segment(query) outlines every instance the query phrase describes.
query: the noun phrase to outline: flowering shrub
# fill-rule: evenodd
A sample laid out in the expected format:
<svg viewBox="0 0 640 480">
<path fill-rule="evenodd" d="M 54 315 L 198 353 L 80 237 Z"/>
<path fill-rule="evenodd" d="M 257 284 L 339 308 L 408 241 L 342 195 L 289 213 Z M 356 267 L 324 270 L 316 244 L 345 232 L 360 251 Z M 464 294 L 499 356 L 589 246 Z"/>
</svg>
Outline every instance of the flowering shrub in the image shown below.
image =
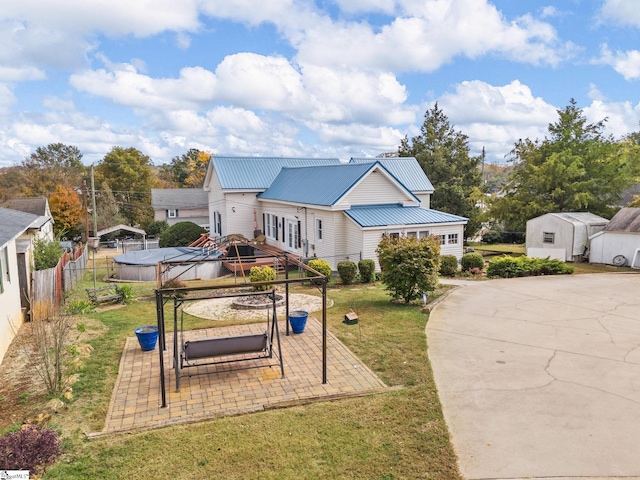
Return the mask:
<svg viewBox="0 0 640 480">
<path fill-rule="evenodd" d="M 308 263 L 309 267 L 325 276 L 329 279 L 331 275 L 331 267 L 329 263 L 325 260 L 321 259 L 311 259 Z M 310 277 L 317 276 L 311 272 L 307 271 L 307 276 Z"/>
<path fill-rule="evenodd" d="M 266 266 L 255 266 L 250 269 L 250 282 L 258 282 L 274 280 L 276 279 L 276 271 L 272 267 Z M 272 289 L 274 285 L 268 284 L 261 285 L 256 285 L 255 288 L 258 291 L 264 291 Z"/>
</svg>

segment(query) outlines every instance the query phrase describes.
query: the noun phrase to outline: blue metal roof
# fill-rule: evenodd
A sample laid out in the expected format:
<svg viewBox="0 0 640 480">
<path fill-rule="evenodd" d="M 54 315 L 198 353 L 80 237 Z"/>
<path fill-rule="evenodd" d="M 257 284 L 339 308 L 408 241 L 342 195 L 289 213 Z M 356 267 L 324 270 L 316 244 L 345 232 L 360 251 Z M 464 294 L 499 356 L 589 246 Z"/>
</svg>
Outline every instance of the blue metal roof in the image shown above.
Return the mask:
<svg viewBox="0 0 640 480">
<path fill-rule="evenodd" d="M 283 168 L 268 189 L 258 195 L 258 198 L 316 205 L 329 206 L 334 204 L 368 172 L 376 164 L 364 163 L 362 164 L 351 164 L 329 165 L 301 168 Z"/>
<path fill-rule="evenodd" d="M 389 158 L 351 158 L 349 163 L 369 163 L 378 162 L 394 176 L 404 184 L 408 189 L 414 193 L 421 192 L 427 192 L 432 193 L 434 188 L 427 176 L 422 169 L 417 161 L 414 157 L 391 157 Z"/>
<path fill-rule="evenodd" d="M 142 250 L 130 252 L 116 256 L 113 260 L 117 263 L 129 265 L 145 265 L 143 266 L 155 265 L 160 261 L 175 262 L 179 261 L 184 262 L 192 261 L 196 262 L 220 258 L 224 253 L 216 249 L 206 249 L 194 247 L 166 247 L 164 248 Z"/>
<path fill-rule="evenodd" d="M 294 158 L 272 157 L 231 157 L 213 156 L 211 160 L 222 189 L 229 190 L 266 190 L 277 176 L 283 167 L 300 167 L 324 165 L 333 165 L 342 164 L 338 158 Z"/>
<path fill-rule="evenodd" d="M 467 218 L 435 210 L 418 207 L 406 207 L 399 204 L 392 205 L 383 205 L 355 206 L 344 212 L 361 227 L 375 227 L 401 225 L 420 225 L 467 222 Z"/>
</svg>

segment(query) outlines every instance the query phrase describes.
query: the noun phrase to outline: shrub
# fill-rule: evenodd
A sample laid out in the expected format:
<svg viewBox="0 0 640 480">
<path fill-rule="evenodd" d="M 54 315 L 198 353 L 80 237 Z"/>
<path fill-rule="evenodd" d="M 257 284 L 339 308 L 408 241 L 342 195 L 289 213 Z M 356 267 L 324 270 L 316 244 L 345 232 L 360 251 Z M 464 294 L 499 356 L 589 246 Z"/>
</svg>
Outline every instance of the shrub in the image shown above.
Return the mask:
<svg viewBox="0 0 640 480">
<path fill-rule="evenodd" d="M 358 272 L 358 268 L 355 262 L 351 261 L 342 261 L 337 264 L 337 269 L 342 283 L 346 285 L 353 283 L 356 277 Z"/>
<path fill-rule="evenodd" d="M 463 255 L 461 259 L 461 266 L 463 271 L 470 271 L 474 268 L 482 270 L 484 267 L 484 257 L 479 253 L 476 252 L 472 253 L 468 253 Z"/>
<path fill-rule="evenodd" d="M 148 237 L 156 237 L 161 235 L 165 231 L 170 227 L 167 222 L 163 220 L 159 220 L 151 222 L 145 229 Z"/>
<path fill-rule="evenodd" d="M 128 304 L 132 302 L 135 298 L 133 287 L 130 285 L 125 284 L 121 284 L 116 286 L 116 290 L 117 292 L 122 294 L 123 296 L 123 303 Z"/>
<path fill-rule="evenodd" d="M 159 244 L 159 248 L 172 247 L 187 246 L 199 238 L 201 234 L 206 232 L 205 229 L 192 222 L 178 222 L 164 231 L 160 237 Z"/>
<path fill-rule="evenodd" d="M 375 264 L 374 260 L 370 259 L 363 259 L 358 262 L 358 269 L 360 274 L 360 278 L 362 282 L 366 283 L 370 283 L 375 281 Z"/>
<path fill-rule="evenodd" d="M 34 258 L 34 266 L 35 270 L 43 270 L 55 267 L 64 253 L 64 251 L 60 246 L 59 241 L 49 241 L 45 239 L 36 238 L 34 241 L 34 248 L 33 252 Z"/>
<path fill-rule="evenodd" d="M 407 303 L 421 297 L 423 293 L 428 293 L 436 289 L 438 278 L 438 267 L 440 255 L 440 246 L 434 237 L 430 237 L 419 239 L 411 237 L 396 238 L 384 236 L 377 248 L 378 259 L 382 270 L 382 281 L 394 299 L 402 299 Z"/>
<path fill-rule="evenodd" d="M 95 310 L 95 305 L 90 300 L 86 300 L 78 299 L 79 300 L 74 300 L 67 303 L 65 307 L 65 312 L 69 314 L 84 314 Z"/>
<path fill-rule="evenodd" d="M 10 433 L 0 438 L 0 470 L 29 470 L 31 474 L 39 474 L 44 473 L 46 467 L 55 461 L 62 453 L 59 439 L 55 431 L 47 428 L 43 428 L 36 425 L 26 424 L 16 432 Z"/>
<path fill-rule="evenodd" d="M 271 281 L 276 279 L 276 272 L 274 268 L 267 266 L 255 266 L 250 268 L 250 281 L 253 282 Z M 273 284 L 264 284 L 260 285 L 256 285 L 255 288 L 258 291 L 264 291 L 269 290 L 273 288 Z"/>
<path fill-rule="evenodd" d="M 440 261 L 439 274 L 442 276 L 453 276 L 457 273 L 458 269 L 458 262 L 457 258 L 453 255 L 444 255 L 440 257 Z"/>
<path fill-rule="evenodd" d="M 163 289 L 186 288 L 187 284 L 179 278 L 174 278 L 164 283 L 162 286 Z M 186 292 L 177 292 L 172 295 L 176 298 L 182 298 L 186 296 Z"/>
<path fill-rule="evenodd" d="M 528 276 L 545 275 L 566 274 L 570 274 L 574 271 L 573 267 L 568 266 L 559 260 L 546 258 L 546 259 L 523 257 L 517 257 L 503 256 L 491 260 L 487 268 L 487 276 L 492 277 L 510 278 Z"/>
<path fill-rule="evenodd" d="M 499 243 L 503 240 L 503 236 L 502 232 L 496 229 L 491 229 L 482 236 L 482 243 L 493 244 Z"/>
<path fill-rule="evenodd" d="M 331 275 L 331 267 L 329 263 L 325 260 L 321 259 L 312 259 L 308 261 L 308 266 L 312 269 L 320 273 L 329 279 Z M 316 276 L 314 273 L 307 271 L 307 277 L 311 277 Z"/>
</svg>

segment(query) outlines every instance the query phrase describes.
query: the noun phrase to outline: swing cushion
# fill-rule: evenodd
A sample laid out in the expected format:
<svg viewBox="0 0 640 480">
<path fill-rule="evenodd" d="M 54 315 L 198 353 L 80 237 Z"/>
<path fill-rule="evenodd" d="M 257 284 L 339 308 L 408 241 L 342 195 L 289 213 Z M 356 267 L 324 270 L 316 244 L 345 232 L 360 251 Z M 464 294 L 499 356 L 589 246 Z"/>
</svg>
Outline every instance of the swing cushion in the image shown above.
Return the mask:
<svg viewBox="0 0 640 480">
<path fill-rule="evenodd" d="M 261 352 L 267 350 L 268 340 L 267 332 L 259 334 L 251 334 L 235 336 L 207 338 L 203 339 L 189 340 L 184 343 L 184 356 L 185 360 L 189 360 L 237 354 Z"/>
</svg>

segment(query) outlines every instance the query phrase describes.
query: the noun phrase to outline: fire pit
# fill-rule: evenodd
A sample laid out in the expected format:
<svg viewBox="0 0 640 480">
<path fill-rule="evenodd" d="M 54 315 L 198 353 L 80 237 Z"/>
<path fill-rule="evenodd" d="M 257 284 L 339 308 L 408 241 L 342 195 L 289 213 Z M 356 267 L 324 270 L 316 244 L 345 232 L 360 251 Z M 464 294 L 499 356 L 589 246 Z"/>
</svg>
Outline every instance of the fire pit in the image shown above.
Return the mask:
<svg viewBox="0 0 640 480">
<path fill-rule="evenodd" d="M 233 309 L 246 310 L 258 310 L 272 307 L 273 303 L 270 295 L 257 295 L 235 298 L 231 305 Z M 276 294 L 276 306 L 281 306 L 285 304 L 284 295 Z"/>
</svg>

